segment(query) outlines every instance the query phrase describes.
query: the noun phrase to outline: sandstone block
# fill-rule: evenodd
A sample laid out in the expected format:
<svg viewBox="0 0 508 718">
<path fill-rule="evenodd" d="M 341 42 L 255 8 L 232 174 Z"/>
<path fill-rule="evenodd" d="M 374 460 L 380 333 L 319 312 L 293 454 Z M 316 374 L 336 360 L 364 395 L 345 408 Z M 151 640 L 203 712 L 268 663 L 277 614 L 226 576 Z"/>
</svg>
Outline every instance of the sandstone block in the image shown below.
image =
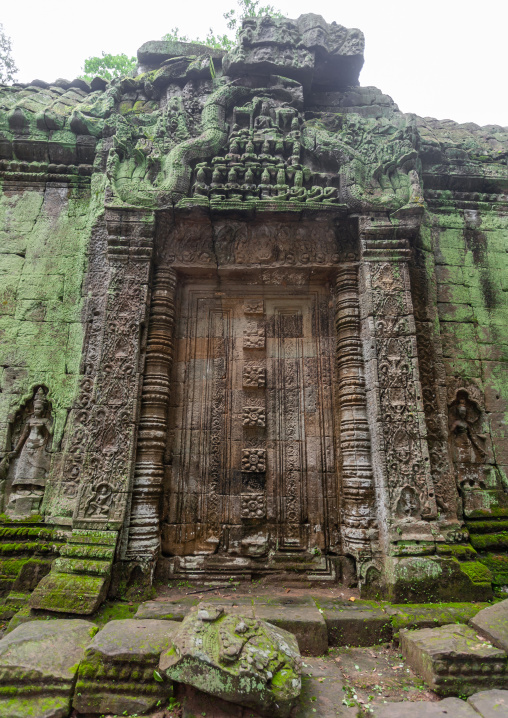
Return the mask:
<svg viewBox="0 0 508 718">
<path fill-rule="evenodd" d="M 506 653 L 483 639 L 469 626 L 452 624 L 433 629 L 424 629 L 413 631 L 400 631 L 401 649 L 409 664 L 417 674 L 421 676 L 436 693 L 443 696 L 458 695 L 471 695 L 481 688 L 503 688 L 508 680 L 508 666 Z"/>
<path fill-rule="evenodd" d="M 482 610 L 472 618 L 470 622 L 471 626 L 485 636 L 497 647 L 508 653 L 508 599 Z"/>
<path fill-rule="evenodd" d="M 160 668 L 170 679 L 184 683 L 226 701 L 251 708 L 266 716 L 284 718 L 288 716 L 301 691 L 301 660 L 296 639 L 292 634 L 263 621 L 246 616 L 228 614 L 218 606 L 201 604 L 199 610 L 186 617 L 173 635 L 171 648 L 161 655 Z"/>
<path fill-rule="evenodd" d="M 392 628 L 390 616 L 380 608 L 373 607 L 367 603 L 363 605 L 355 605 L 333 602 L 328 602 L 320 604 L 326 624 L 328 635 L 328 642 L 330 646 L 369 646 L 392 639 Z"/>
<path fill-rule="evenodd" d="M 508 718 L 508 690 L 498 690 L 493 690 L 480 692 L 472 696 L 468 699 L 468 703 L 484 718 Z"/>
<path fill-rule="evenodd" d="M 443 718 L 453 716 L 453 718 L 479 718 L 478 714 L 465 702 L 457 698 L 447 698 L 439 702 L 420 702 L 410 703 L 406 701 L 398 703 L 389 703 L 385 705 L 373 707 L 373 718 Z"/>
<path fill-rule="evenodd" d="M 126 619 L 109 622 L 95 637 L 87 649 L 80 667 L 73 701 L 73 705 L 79 712 L 104 714 L 143 713 L 155 707 L 160 700 L 166 700 L 172 693 L 172 684 L 165 680 L 161 681 L 158 673 L 154 673 L 157 668 L 161 652 L 167 650 L 171 644 L 171 638 L 178 623 L 166 620 L 146 620 Z"/>
<path fill-rule="evenodd" d="M 328 649 L 328 636 L 327 625 L 322 615 L 315 605 L 309 606 L 286 606 L 254 604 L 254 616 L 295 635 L 301 654 L 312 656 L 324 655 Z"/>
<path fill-rule="evenodd" d="M 84 655 L 85 649 L 97 630 L 94 624 L 80 619 L 69 620 L 58 619 L 47 621 L 34 621 L 21 625 L 0 641 L 0 718 L 24 718 L 31 716 L 50 718 L 64 718 L 69 714 L 78 666 Z"/>
<path fill-rule="evenodd" d="M 193 606 L 198 603 L 198 599 L 189 599 L 183 598 L 176 601 L 149 601 L 141 603 L 135 615 L 134 619 L 149 619 L 168 620 L 180 622 L 187 616 Z"/>
</svg>

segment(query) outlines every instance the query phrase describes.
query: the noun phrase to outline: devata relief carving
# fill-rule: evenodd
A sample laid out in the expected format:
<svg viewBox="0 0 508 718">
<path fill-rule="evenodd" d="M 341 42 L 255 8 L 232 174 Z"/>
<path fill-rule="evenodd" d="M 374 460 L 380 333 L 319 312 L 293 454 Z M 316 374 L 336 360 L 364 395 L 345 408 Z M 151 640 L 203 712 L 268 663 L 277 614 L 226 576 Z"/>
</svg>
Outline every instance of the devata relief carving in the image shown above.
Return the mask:
<svg viewBox="0 0 508 718">
<path fill-rule="evenodd" d="M 50 409 L 44 389 L 40 386 L 36 391 L 32 400 L 19 415 L 13 425 L 12 450 L 5 455 L 0 464 L 0 478 L 4 480 L 4 502 L 6 513 L 14 517 L 23 517 L 38 513 L 43 499 L 51 457 L 49 452 L 52 435 L 52 423 Z"/>
<path fill-rule="evenodd" d="M 487 600 L 494 586 L 508 585 L 504 524 L 508 519 L 506 336 L 507 128 L 439 121 L 401 113 L 391 98 L 375 88 L 359 86 L 364 44 L 362 33 L 309 13 L 298 18 L 245 17 L 236 46 L 228 53 L 195 44 L 150 42 L 139 49 L 137 77 L 7 86 L 0 89 L 0 175 L 7 211 L 0 255 L 0 337 L 0 483 L 4 522 L 27 520 L 50 526 L 62 537 L 61 556 L 30 597 L 32 608 L 89 613 L 121 586 L 168 579 L 350 582 L 358 585 L 365 596 L 384 595 L 397 600 L 427 600 L 429 576 L 437 598 Z"/>
</svg>

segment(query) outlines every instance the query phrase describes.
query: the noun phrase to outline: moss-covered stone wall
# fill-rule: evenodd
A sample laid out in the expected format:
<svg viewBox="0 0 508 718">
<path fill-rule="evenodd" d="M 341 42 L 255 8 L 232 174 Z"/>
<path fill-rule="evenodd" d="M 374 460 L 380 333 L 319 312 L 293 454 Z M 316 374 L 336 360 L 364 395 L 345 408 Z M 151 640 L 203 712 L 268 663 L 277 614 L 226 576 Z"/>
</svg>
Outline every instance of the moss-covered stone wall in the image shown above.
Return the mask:
<svg viewBox="0 0 508 718">
<path fill-rule="evenodd" d="M 29 187 L 4 185 L 0 198 L 0 409 L 1 445 L 6 446 L 9 423 L 22 403 L 31 396 L 34 386 L 41 385 L 47 387 L 54 419 L 53 452 L 59 448 L 68 412 L 75 397 L 83 344 L 82 293 L 83 280 L 87 265 L 87 250 L 92 228 L 98 214 L 90 199 L 89 191 L 49 184 Z"/>
</svg>

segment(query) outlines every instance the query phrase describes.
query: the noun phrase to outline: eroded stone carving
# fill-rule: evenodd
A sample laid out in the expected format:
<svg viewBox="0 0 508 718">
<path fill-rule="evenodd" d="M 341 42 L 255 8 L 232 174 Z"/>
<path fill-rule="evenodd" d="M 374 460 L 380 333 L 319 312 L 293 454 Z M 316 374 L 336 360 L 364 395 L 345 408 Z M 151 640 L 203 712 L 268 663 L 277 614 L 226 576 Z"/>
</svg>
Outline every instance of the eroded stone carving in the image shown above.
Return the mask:
<svg viewBox="0 0 508 718">
<path fill-rule="evenodd" d="M 266 451 L 263 449 L 242 449 L 242 471 L 247 472 L 264 472 L 266 469 Z"/>
<path fill-rule="evenodd" d="M 161 655 L 160 668 L 171 679 L 185 683 L 218 697 L 260 711 L 263 715 L 287 717 L 301 690 L 301 660 L 295 636 L 260 620 L 240 615 L 228 615 L 222 608 L 201 604 L 196 612 L 187 616 L 172 637 L 172 647 Z"/>
<path fill-rule="evenodd" d="M 52 434 L 52 422 L 50 406 L 43 388 L 39 387 L 34 393 L 32 401 L 28 403 L 15 422 L 13 438 L 15 442 L 13 449 L 5 455 L 0 464 L 0 479 L 7 479 L 9 494 L 6 509 L 7 513 L 14 516 L 29 516 L 39 512 L 44 493 L 51 458 L 49 451 Z"/>
</svg>

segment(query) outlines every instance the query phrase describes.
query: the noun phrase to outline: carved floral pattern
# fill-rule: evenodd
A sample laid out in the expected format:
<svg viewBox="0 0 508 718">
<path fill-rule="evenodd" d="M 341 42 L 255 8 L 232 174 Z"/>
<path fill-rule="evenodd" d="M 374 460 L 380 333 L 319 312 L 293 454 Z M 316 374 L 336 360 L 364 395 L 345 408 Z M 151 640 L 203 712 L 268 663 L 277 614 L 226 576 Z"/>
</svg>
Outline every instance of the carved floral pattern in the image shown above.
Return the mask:
<svg viewBox="0 0 508 718">
<path fill-rule="evenodd" d="M 242 472 L 266 472 L 266 453 L 265 449 L 242 449 Z"/>
</svg>

